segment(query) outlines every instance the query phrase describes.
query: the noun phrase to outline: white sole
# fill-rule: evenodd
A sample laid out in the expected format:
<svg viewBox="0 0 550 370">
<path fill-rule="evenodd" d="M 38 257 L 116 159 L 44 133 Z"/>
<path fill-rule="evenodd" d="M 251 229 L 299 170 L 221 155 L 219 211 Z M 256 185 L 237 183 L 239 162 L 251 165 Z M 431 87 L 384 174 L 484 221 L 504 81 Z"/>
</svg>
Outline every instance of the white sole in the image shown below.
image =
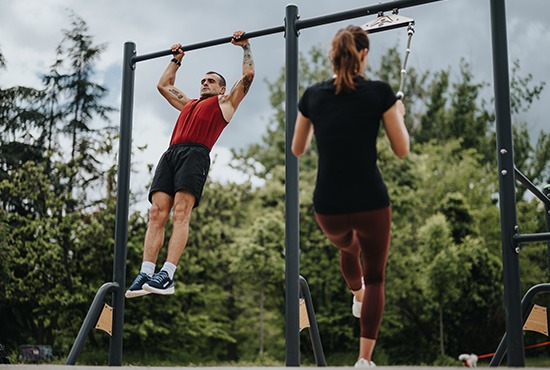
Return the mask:
<svg viewBox="0 0 550 370">
<path fill-rule="evenodd" d="M 142 289 L 143 290 L 133 291 L 129 291 L 131 290 L 126 291 L 125 296 L 127 298 L 134 298 L 150 294 L 150 292 Z"/>
<path fill-rule="evenodd" d="M 169 295 L 174 294 L 175 291 L 173 286 L 169 288 L 165 289 L 159 289 L 152 287 L 147 284 L 143 284 L 143 289 L 150 293 L 158 294 L 163 295 Z"/>
</svg>

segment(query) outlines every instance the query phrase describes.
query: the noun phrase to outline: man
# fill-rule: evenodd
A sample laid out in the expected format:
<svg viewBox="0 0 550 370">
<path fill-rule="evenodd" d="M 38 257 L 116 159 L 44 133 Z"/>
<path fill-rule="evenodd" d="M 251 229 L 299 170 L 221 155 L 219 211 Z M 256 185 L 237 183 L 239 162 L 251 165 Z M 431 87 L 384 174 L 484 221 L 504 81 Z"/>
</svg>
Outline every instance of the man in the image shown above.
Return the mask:
<svg viewBox="0 0 550 370">
<path fill-rule="evenodd" d="M 174 85 L 176 73 L 180 66 L 185 54 L 178 43 L 171 47 L 174 57 L 160 78 L 157 87 L 159 91 L 174 108 L 178 109 L 180 113 L 173 131 L 169 147 L 158 163 L 149 194 L 151 205 L 149 221 L 145 237 L 142 265 L 140 272 L 125 294 L 128 299 L 152 293 L 167 295 L 174 293 L 174 275 L 177 265 L 187 243 L 191 210 L 198 206 L 209 170 L 210 160 L 209 153 L 221 133 L 230 121 L 249 89 L 254 77 L 254 65 L 249 41 L 241 38 L 244 31 L 235 31 L 231 43 L 243 48 L 243 62 L 242 75 L 227 95 L 225 79 L 217 72 L 207 72 L 201 82 L 200 99 L 191 99 Z M 173 231 L 169 241 L 166 261 L 159 272 L 154 273 L 158 254 L 164 242 L 164 227 L 172 210 Z"/>
</svg>

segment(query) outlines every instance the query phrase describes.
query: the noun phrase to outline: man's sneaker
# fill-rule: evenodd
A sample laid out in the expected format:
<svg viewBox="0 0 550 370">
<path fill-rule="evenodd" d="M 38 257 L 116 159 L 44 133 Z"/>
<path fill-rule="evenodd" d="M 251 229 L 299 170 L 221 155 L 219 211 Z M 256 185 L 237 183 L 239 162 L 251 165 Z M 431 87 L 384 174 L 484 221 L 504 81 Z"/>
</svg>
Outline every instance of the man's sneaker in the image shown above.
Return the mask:
<svg viewBox="0 0 550 370">
<path fill-rule="evenodd" d="M 143 285 L 143 289 L 149 292 L 163 295 L 167 295 L 174 294 L 174 283 L 172 279 L 170 279 L 167 272 L 162 270 L 157 273 L 153 275 L 153 276 L 148 282 Z"/>
<path fill-rule="evenodd" d="M 147 291 L 143 289 L 143 285 L 148 282 L 151 278 L 151 277 L 146 274 L 142 272 L 140 272 L 135 279 L 128 290 L 126 291 L 125 296 L 127 298 L 133 298 L 149 294 L 150 292 Z"/>
<path fill-rule="evenodd" d="M 362 303 L 363 302 L 357 301 L 357 300 L 355 296 L 353 296 L 352 313 L 354 317 L 359 318 L 361 317 Z"/>
<path fill-rule="evenodd" d="M 376 364 L 372 361 L 362 358 L 361 358 L 355 363 L 354 367 L 357 368 L 365 368 L 376 367 Z"/>
</svg>

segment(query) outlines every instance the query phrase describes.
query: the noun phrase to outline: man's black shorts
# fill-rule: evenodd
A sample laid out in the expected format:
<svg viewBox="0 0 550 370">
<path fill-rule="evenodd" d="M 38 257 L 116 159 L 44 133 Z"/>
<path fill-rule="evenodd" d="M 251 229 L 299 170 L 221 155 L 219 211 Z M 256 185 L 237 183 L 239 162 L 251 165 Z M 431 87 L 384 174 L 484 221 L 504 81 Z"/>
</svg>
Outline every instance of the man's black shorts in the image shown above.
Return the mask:
<svg viewBox="0 0 550 370">
<path fill-rule="evenodd" d="M 155 172 L 149 194 L 149 201 L 152 202 L 152 195 L 154 192 L 161 191 L 175 197 L 175 193 L 181 190 L 186 190 L 192 193 L 196 199 L 194 207 L 198 206 L 209 171 L 210 163 L 209 149 L 202 144 L 196 143 L 181 143 L 170 146 L 160 159 Z"/>
</svg>

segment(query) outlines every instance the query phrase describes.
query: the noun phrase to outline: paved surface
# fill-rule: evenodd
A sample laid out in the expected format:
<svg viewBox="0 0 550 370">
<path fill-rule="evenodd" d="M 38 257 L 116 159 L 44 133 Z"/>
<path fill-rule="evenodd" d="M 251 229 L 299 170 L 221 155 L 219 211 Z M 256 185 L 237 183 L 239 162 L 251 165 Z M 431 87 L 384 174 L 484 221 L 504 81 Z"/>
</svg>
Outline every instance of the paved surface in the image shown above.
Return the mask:
<svg viewBox="0 0 550 370">
<path fill-rule="evenodd" d="M 295 367 L 228 367 L 224 366 L 216 367 L 163 367 L 141 366 L 123 366 L 119 367 L 101 366 L 92 366 L 62 365 L 63 364 L 56 365 L 46 364 L 42 365 L 24 364 L 18 364 L 16 365 L 0 365 L 0 370 L 85 370 L 112 370 L 116 368 L 123 370 L 173 370 L 184 369 L 217 370 L 228 369 L 251 370 L 263 369 L 278 370 L 287 370 L 290 368 L 297 368 Z M 420 370 L 424 369 L 431 370 L 465 370 L 465 367 L 440 367 L 418 366 L 377 366 L 380 368 L 395 370 Z M 326 370 L 348 368 L 346 367 L 322 367 Z M 312 369 L 317 367 L 301 367 L 300 368 Z M 527 370 L 528 368 L 523 368 Z"/>
<path fill-rule="evenodd" d="M 0 370 L 84 370 L 113 370 L 114 367 L 123 370 L 173 370 L 184 369 L 217 370 L 228 369 L 251 370 L 261 369 L 280 370 L 288 370 L 290 367 L 227 367 L 223 366 L 217 367 L 162 367 L 140 366 L 123 366 L 119 367 L 99 366 L 83 366 L 61 365 L 53 365 L 49 364 L 45 365 L 21 365 L 0 365 Z M 452 370 L 465 369 L 465 367 L 441 367 L 419 366 L 379 366 L 378 368 L 393 370 Z M 326 370 L 348 368 L 346 367 L 322 367 Z M 531 368 L 525 367 L 524 370 L 540 370 L 540 368 Z M 306 368 L 310 369 L 313 367 L 308 367 Z"/>
</svg>

